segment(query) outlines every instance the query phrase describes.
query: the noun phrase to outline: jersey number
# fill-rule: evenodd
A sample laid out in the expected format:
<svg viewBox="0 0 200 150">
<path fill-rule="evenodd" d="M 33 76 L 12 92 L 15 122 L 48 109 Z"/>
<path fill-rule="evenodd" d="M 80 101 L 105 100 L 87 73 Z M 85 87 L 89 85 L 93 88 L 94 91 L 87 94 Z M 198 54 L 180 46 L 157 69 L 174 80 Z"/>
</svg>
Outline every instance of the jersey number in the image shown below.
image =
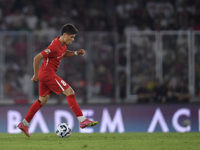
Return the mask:
<svg viewBox="0 0 200 150">
<path fill-rule="evenodd" d="M 63 80 L 61 80 L 61 83 L 65 86 L 66 86 L 66 82 Z"/>
</svg>

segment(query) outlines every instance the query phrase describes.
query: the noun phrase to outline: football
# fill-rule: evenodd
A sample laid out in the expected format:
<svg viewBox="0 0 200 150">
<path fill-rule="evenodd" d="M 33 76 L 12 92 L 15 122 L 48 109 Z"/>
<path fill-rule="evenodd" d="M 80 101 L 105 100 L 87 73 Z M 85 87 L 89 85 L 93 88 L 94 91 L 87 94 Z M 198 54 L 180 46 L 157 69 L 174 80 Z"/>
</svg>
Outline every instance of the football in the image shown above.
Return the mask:
<svg viewBox="0 0 200 150">
<path fill-rule="evenodd" d="M 65 138 L 69 137 L 71 135 L 72 131 L 70 126 L 66 123 L 62 123 L 58 125 L 56 129 L 56 133 L 58 137 Z"/>
</svg>

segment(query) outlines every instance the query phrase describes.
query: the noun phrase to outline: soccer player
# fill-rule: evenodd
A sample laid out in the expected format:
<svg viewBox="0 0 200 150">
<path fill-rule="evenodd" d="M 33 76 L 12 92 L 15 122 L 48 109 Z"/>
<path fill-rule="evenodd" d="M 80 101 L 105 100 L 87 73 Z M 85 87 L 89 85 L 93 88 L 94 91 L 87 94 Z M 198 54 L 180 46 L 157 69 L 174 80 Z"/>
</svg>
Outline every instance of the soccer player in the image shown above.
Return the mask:
<svg viewBox="0 0 200 150">
<path fill-rule="evenodd" d="M 34 103 L 33 103 L 25 117 L 22 121 L 22 122 L 18 124 L 18 128 L 22 130 L 29 138 L 31 136 L 30 135 L 28 131 L 28 126 L 35 114 L 48 100 L 50 96 L 52 91 L 58 94 L 63 93 L 61 94 L 65 95 L 69 106 L 72 110 L 76 116 L 80 123 L 80 128 L 84 128 L 88 126 L 93 126 L 99 123 L 97 122 L 99 121 L 92 121 L 87 118 L 84 117 L 82 112 L 75 98 L 75 93 L 68 83 L 67 83 L 61 78 L 57 75 L 56 76 L 56 72 L 59 66 L 60 62 L 63 57 L 69 57 L 79 55 L 84 55 L 86 50 L 82 49 L 74 52 L 67 50 L 67 49 L 66 45 L 70 45 L 74 40 L 75 36 L 78 32 L 78 30 L 71 24 L 67 24 L 62 27 L 61 32 L 61 36 L 54 39 L 50 45 L 44 50 L 40 53 L 35 56 L 34 59 L 33 64 L 34 74 L 32 78 L 30 79 L 34 82 L 37 82 L 39 78 L 39 99 Z M 39 70 L 39 66 L 40 62 L 43 58 L 44 60 Z"/>
</svg>

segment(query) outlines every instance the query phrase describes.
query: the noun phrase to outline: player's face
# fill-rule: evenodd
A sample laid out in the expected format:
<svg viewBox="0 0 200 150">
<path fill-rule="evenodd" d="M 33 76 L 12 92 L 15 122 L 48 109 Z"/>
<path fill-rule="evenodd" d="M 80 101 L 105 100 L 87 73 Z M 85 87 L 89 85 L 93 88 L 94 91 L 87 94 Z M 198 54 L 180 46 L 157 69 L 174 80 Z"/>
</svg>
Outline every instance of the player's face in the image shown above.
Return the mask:
<svg viewBox="0 0 200 150">
<path fill-rule="evenodd" d="M 76 34 L 71 34 L 67 35 L 69 34 L 64 34 L 64 42 L 68 45 L 69 45 L 74 41 L 75 35 Z"/>
</svg>

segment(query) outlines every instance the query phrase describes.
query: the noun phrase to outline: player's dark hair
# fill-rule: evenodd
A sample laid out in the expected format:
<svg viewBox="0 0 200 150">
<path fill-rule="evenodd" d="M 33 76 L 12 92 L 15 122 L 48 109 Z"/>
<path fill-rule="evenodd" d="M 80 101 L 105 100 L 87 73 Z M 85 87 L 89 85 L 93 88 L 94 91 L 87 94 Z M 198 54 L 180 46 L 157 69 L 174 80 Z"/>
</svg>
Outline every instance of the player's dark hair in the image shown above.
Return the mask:
<svg viewBox="0 0 200 150">
<path fill-rule="evenodd" d="M 78 31 L 75 26 L 69 23 L 65 24 L 61 29 L 61 35 L 64 35 L 62 34 L 67 33 L 68 35 L 73 34 L 77 34 L 78 32 Z"/>
</svg>

